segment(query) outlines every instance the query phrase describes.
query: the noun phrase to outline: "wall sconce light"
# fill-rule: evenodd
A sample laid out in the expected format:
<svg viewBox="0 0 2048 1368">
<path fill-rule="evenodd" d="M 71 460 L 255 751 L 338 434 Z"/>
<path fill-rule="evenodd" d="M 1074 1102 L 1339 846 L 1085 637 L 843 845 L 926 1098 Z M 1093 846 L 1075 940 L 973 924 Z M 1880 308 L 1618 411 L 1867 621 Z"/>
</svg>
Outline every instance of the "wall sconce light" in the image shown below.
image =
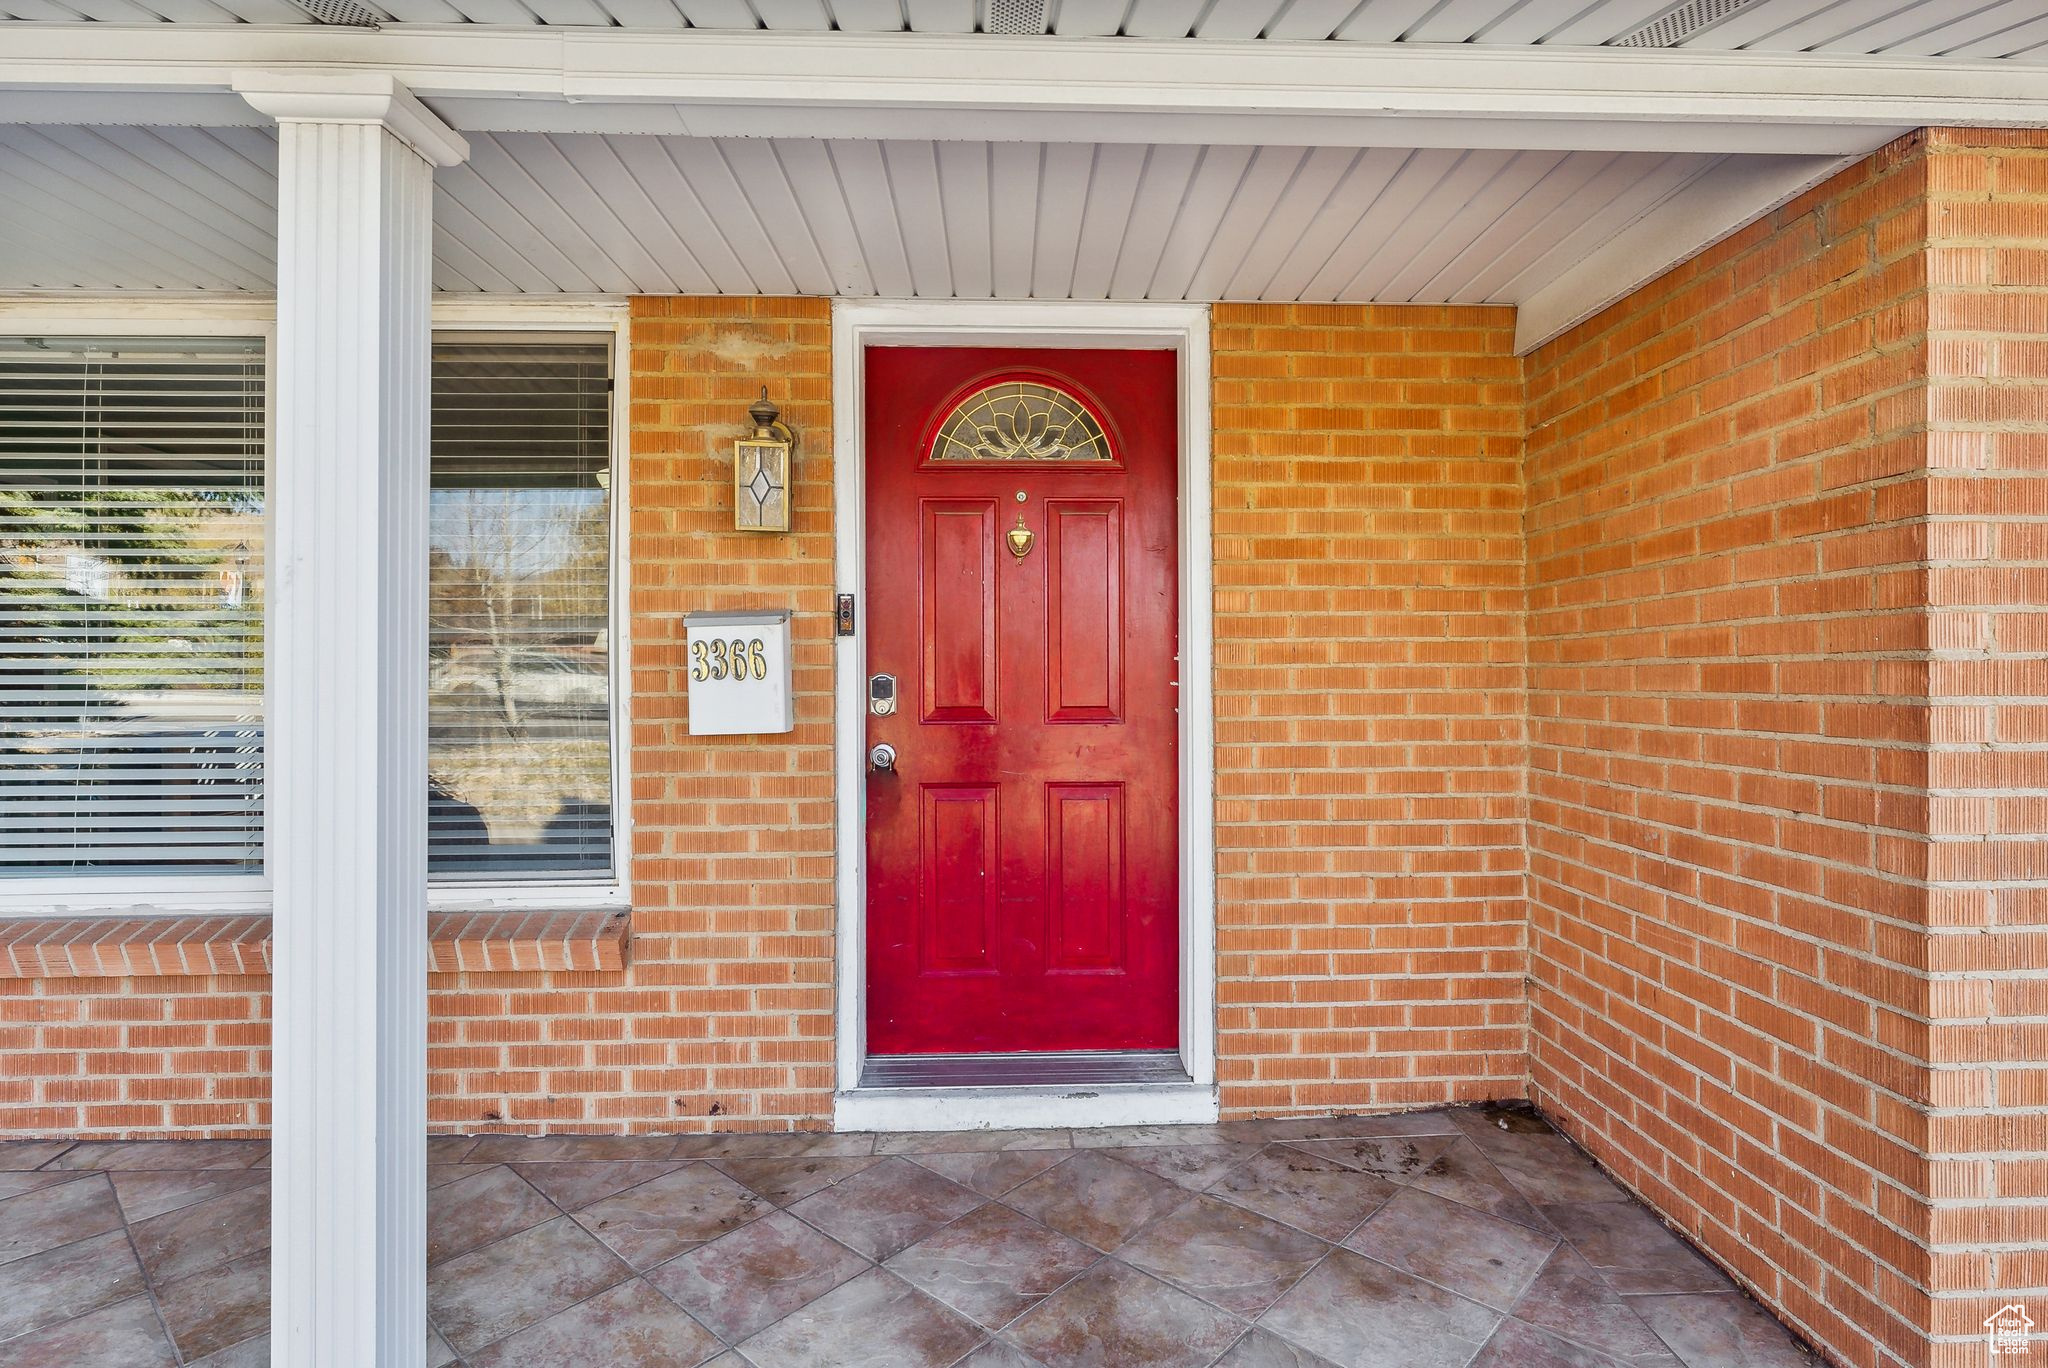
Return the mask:
<svg viewBox="0 0 2048 1368">
<path fill-rule="evenodd" d="M 734 448 L 735 528 L 743 531 L 788 532 L 790 524 L 789 486 L 795 434 L 779 420 L 779 409 L 769 398 L 765 385 L 760 398 L 747 410 L 753 425 L 752 435 L 738 439 Z"/>
</svg>

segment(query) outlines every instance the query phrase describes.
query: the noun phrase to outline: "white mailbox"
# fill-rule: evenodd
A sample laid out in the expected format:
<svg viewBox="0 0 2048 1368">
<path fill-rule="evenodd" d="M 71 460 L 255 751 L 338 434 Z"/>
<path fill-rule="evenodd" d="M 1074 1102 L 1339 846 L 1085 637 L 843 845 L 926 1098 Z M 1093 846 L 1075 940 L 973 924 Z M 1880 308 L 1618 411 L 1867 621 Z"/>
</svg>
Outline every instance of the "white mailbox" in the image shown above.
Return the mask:
<svg viewBox="0 0 2048 1368">
<path fill-rule="evenodd" d="M 790 732 L 794 725 L 789 611 L 764 612 L 694 612 L 685 615 L 689 730 L 692 735 L 752 735 Z"/>
</svg>

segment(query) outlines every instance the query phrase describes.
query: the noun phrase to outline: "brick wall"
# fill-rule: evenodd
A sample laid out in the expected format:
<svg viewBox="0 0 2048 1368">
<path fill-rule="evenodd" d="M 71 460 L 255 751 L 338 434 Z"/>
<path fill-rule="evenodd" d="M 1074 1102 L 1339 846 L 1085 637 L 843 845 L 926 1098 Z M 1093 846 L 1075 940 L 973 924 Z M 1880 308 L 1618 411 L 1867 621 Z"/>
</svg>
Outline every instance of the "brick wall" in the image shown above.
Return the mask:
<svg viewBox="0 0 2048 1368">
<path fill-rule="evenodd" d="M 1930 638 L 1930 1055 L 1935 1071 L 1929 1142 L 1933 1160 L 1931 1235 L 1937 1365 L 1953 1368 L 1983 1363 L 1982 1321 L 2016 1299 L 2038 1310 L 2048 1295 L 2048 965 L 2048 133 L 1936 132 L 1928 142 Z"/>
<path fill-rule="evenodd" d="M 1925 980 L 1925 349 L 1925 152 L 1916 138 L 1859 165 L 1541 349 L 1529 366 L 1530 796 L 1533 1071 L 1536 1096 L 1604 1161 L 1813 1337 L 1859 1365 L 1910 1355 L 1927 1311 Z"/>
<path fill-rule="evenodd" d="M 632 943 L 626 972 L 449 973 L 430 976 L 429 1121 L 437 1131 L 764 1128 L 830 1124 L 832 1015 L 831 612 L 832 547 L 829 301 L 824 300 L 661 298 L 635 300 L 631 347 L 630 526 L 625 554 L 632 633 Z M 268 1120 L 267 977 L 0 980 L 0 1129 L 21 1133 L 257 1134 Z M 692 609 L 794 607 L 797 732 L 771 741 L 688 737 L 681 614 Z M 801 440 L 795 464 L 793 532 L 777 537 L 731 530 L 731 442 L 764 377 Z"/>
<path fill-rule="evenodd" d="M 199 977 L 66 979 L 0 979 L 0 1133 L 141 1136 L 167 1134 L 234 1136 L 258 1134 L 267 1122 L 269 1089 L 268 975 Z"/>
<path fill-rule="evenodd" d="M 2042 1258 L 2017 1247 L 2043 1238 L 2044 1077 L 2039 984 L 2022 970 L 2044 949 L 2042 703 L 2048 692 L 2043 526 L 2048 217 L 2040 140 L 1933 135 L 1908 137 L 1548 345 L 1529 364 L 1530 812 L 1533 1090 L 1599 1156 L 1844 1364 L 1962 1364 L 1982 1357 L 1976 1323 L 2014 1293 L 2048 1283 Z"/>
<path fill-rule="evenodd" d="M 633 935 L 627 972 L 434 976 L 430 1023 L 430 1119 L 439 1129 L 690 1129 L 829 1124 L 831 1086 L 833 875 L 831 740 L 832 507 L 829 301 L 811 298 L 636 298 L 632 318 L 628 578 L 632 664 L 631 730 Z M 691 738 L 687 731 L 683 614 L 691 610 L 792 608 L 797 730 L 777 738 Z M 789 535 L 736 533 L 732 527 L 731 442 L 764 381 L 800 440 L 795 462 Z"/>
<path fill-rule="evenodd" d="M 1213 315 L 1219 1062 L 1226 1113 L 1330 1112 L 1522 1095 L 1525 1074 L 1520 362 L 1512 354 L 1513 311 L 1475 308 L 1218 305 Z"/>
</svg>

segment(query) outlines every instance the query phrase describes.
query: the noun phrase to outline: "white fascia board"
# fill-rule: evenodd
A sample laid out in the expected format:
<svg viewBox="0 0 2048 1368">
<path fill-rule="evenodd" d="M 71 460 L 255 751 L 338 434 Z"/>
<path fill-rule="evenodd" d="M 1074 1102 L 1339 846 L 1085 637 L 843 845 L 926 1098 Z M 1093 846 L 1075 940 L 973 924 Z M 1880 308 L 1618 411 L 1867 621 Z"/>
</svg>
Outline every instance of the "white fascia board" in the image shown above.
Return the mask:
<svg viewBox="0 0 2048 1368">
<path fill-rule="evenodd" d="M 1535 287 L 1518 302 L 1515 351 L 1520 356 L 1536 349 L 1677 265 L 1784 205 L 1855 160 L 1851 157 L 1791 157 L 1728 161 L 1690 181 L 1597 248 L 1564 263 L 1558 275 Z"/>
<path fill-rule="evenodd" d="M 1462 45 L 1241 42 L 901 34 L 678 33 L 407 25 L 376 32 L 302 26 L 160 24 L 134 27 L 10 23 L 0 89 L 174 92 L 228 90 L 238 69 L 386 71 L 415 94 L 498 124 L 519 121 L 518 101 L 559 131 L 884 136 L 914 128 L 919 137 L 1220 142 L 1620 148 L 1801 154 L 1868 150 L 1895 129 L 1929 125 L 2034 126 L 2048 123 L 2048 72 L 1998 61 Z"/>
</svg>

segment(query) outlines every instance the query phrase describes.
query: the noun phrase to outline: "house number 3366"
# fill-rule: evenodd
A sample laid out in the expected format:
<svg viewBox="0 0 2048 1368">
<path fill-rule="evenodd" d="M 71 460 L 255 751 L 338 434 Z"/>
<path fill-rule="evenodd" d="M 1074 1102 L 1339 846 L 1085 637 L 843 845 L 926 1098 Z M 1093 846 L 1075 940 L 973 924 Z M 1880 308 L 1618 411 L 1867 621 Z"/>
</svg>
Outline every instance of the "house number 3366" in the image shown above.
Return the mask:
<svg viewBox="0 0 2048 1368">
<path fill-rule="evenodd" d="M 739 681 L 768 679 L 768 669 L 763 638 L 730 639 L 699 640 L 691 643 L 692 661 L 691 678 L 696 681 L 733 679 Z"/>
</svg>

